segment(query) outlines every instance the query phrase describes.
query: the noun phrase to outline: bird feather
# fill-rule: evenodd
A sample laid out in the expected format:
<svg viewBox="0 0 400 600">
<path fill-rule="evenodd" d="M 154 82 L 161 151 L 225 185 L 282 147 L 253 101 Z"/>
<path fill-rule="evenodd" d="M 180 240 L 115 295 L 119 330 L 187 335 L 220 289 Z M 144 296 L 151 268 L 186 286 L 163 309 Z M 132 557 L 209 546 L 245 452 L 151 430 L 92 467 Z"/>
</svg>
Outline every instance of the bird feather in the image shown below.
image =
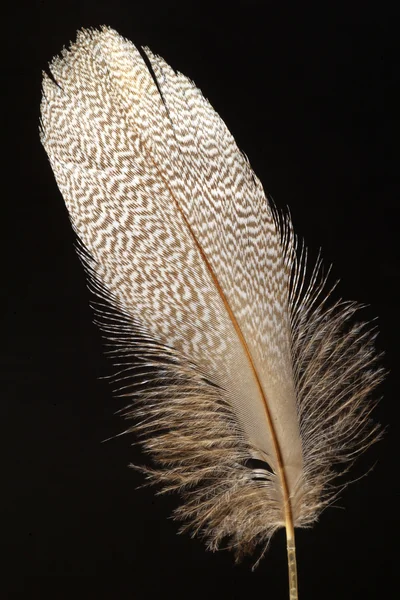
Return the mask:
<svg viewBox="0 0 400 600">
<path fill-rule="evenodd" d="M 175 513 L 191 531 L 206 538 L 209 548 L 217 549 L 223 541 L 240 557 L 268 541 L 277 528 L 287 527 L 289 562 L 294 560 L 294 527 L 311 525 L 335 493 L 329 483 L 337 471 L 379 436 L 379 427 L 370 422 L 370 393 L 382 377 L 373 347 L 374 331 L 352 319 L 359 306 L 339 300 L 330 306 L 320 259 L 310 273 L 305 248 L 296 242 L 289 215 L 281 215 L 267 199 L 262 186 L 225 124 L 194 84 L 145 47 L 143 55 L 133 44 L 108 27 L 79 31 L 76 42 L 50 65 L 51 76 L 44 74 L 41 110 L 41 137 L 80 244 L 80 254 L 95 293 L 102 299 L 96 317 L 118 356 L 119 395 L 130 398 L 123 416 L 134 419 L 132 427 L 155 463 L 141 469 L 150 480 L 161 484 L 164 490 L 179 490 L 184 501 Z M 291 565 L 291 598 L 296 598 L 295 566 Z"/>
</svg>

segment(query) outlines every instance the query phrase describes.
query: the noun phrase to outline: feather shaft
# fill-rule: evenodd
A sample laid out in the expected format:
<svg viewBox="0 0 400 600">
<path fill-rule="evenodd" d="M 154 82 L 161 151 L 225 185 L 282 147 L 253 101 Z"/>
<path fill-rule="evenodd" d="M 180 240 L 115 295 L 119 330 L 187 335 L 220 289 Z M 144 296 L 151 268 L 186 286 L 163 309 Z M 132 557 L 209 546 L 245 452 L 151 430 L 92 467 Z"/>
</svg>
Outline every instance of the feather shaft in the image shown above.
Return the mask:
<svg viewBox="0 0 400 600">
<path fill-rule="evenodd" d="M 270 428 L 275 453 L 277 460 L 277 465 L 283 493 L 285 524 L 287 540 L 288 557 L 290 588 L 290 596 L 291 600 L 297 600 L 297 572 L 295 546 L 295 537 L 292 510 L 289 490 L 281 449 L 276 434 L 268 406 L 267 398 L 255 366 L 253 358 L 241 329 L 217 278 L 203 250 L 183 213 L 183 218 L 193 238 L 195 244 L 209 272 L 232 322 L 239 339 L 243 347 L 257 383 L 258 390 L 262 398 L 265 409 L 265 415 L 269 430 Z M 179 210 L 181 211 L 178 201 L 176 202 Z"/>
</svg>

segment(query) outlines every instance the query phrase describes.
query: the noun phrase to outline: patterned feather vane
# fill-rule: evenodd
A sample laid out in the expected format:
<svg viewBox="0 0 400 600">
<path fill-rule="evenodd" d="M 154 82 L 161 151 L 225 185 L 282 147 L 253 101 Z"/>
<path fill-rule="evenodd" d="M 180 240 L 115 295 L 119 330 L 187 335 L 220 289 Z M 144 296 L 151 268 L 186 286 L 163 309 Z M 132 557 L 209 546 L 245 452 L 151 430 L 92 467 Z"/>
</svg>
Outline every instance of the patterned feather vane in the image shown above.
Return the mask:
<svg viewBox="0 0 400 600">
<path fill-rule="evenodd" d="M 382 377 L 373 348 L 374 333 L 362 324 L 350 324 L 357 304 L 340 301 L 328 307 L 320 260 L 307 276 L 305 249 L 298 248 L 289 217 L 280 215 L 268 202 L 261 185 L 225 125 L 195 85 L 146 48 L 150 68 L 134 45 L 106 26 L 100 30 L 81 30 L 74 45 L 49 65 L 52 76 L 44 75 L 41 111 L 41 138 L 81 245 L 80 253 L 94 291 L 101 298 L 96 317 L 117 354 L 119 395 L 129 398 L 124 416 L 134 419 L 132 427 L 154 460 L 152 466 L 142 468 L 146 476 L 166 490 L 178 490 L 184 500 L 176 514 L 192 532 L 206 538 L 209 549 L 217 549 L 222 543 L 234 550 L 238 558 L 267 543 L 277 528 L 286 527 L 291 599 L 297 598 L 294 527 L 311 525 L 335 492 L 328 485 L 334 474 L 333 465 L 344 466 L 379 436 L 379 428 L 368 419 L 373 403 L 366 398 Z"/>
</svg>

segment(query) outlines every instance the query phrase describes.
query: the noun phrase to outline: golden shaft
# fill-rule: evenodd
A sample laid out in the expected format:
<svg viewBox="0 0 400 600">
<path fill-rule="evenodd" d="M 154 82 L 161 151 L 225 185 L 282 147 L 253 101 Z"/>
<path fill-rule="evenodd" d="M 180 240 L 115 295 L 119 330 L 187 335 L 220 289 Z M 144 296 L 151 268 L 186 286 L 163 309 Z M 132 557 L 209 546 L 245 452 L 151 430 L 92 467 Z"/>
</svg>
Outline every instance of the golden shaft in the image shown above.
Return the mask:
<svg viewBox="0 0 400 600">
<path fill-rule="evenodd" d="M 297 574 L 296 551 L 295 542 L 294 529 L 287 531 L 287 550 L 288 564 L 289 586 L 289 596 L 290 600 L 298 600 L 298 591 Z"/>
</svg>

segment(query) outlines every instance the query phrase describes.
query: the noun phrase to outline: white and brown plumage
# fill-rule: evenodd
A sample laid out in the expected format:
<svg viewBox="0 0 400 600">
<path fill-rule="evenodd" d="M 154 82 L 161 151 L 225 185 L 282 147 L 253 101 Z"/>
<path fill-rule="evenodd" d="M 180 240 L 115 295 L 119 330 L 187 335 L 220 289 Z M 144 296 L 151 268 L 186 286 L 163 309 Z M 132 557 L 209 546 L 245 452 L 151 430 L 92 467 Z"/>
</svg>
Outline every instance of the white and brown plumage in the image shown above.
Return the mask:
<svg viewBox="0 0 400 600">
<path fill-rule="evenodd" d="M 298 255 L 289 217 L 280 217 L 269 205 L 262 187 L 221 119 L 193 83 L 145 48 L 153 76 L 138 50 L 113 30 L 104 29 L 79 32 L 76 43 L 49 66 L 54 80 L 44 74 L 41 137 L 75 230 L 84 248 L 81 254 L 95 292 L 107 301 L 112 310 L 100 310 L 100 322 L 122 360 L 120 393 L 133 398 L 124 415 L 136 418 L 134 427 L 157 466 L 143 469 L 149 478 L 181 493 L 184 503 L 176 512 L 194 532 L 206 537 L 210 548 L 216 549 L 223 539 L 239 556 L 268 541 L 276 529 L 286 526 L 291 578 L 291 598 L 297 597 L 294 551 L 294 527 L 310 525 L 330 499 L 325 487 L 333 476 L 332 466 L 352 459 L 379 435 L 379 429 L 368 421 L 372 404 L 365 399 L 381 378 L 372 347 L 373 335 L 362 325 L 346 325 L 358 306 L 342 302 L 326 308 L 319 263 L 305 286 L 305 253 Z M 268 469 L 251 459 L 265 461 Z"/>
</svg>

